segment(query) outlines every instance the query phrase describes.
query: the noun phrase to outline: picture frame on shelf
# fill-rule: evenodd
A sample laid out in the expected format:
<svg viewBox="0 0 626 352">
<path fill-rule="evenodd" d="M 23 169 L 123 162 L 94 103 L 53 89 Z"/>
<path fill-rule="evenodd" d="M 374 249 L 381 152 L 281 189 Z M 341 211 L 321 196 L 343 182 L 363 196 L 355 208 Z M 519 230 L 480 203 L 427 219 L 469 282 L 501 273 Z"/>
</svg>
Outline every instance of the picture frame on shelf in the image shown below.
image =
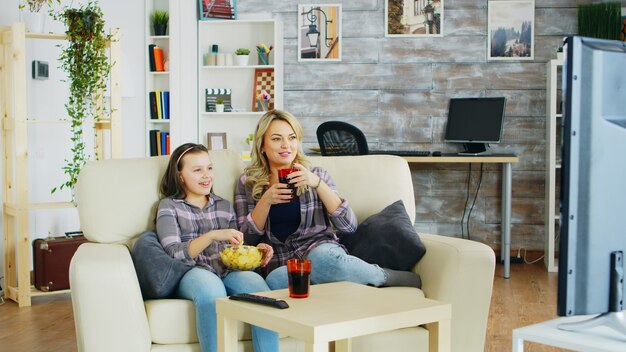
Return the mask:
<svg viewBox="0 0 626 352">
<path fill-rule="evenodd" d="M 342 23 L 341 19 L 342 11 L 342 4 L 298 4 L 298 61 L 341 61 L 342 44 Z"/>
<path fill-rule="evenodd" d="M 254 112 L 270 110 L 274 110 L 275 96 L 275 83 L 274 68 L 255 68 L 252 97 L 252 111 Z M 268 94 L 270 98 L 265 107 L 266 109 L 262 106 L 262 102 L 258 101 L 264 91 Z"/>
<path fill-rule="evenodd" d="M 385 0 L 384 16 L 385 22 L 384 24 L 386 37 L 439 37 L 443 36 L 444 11 L 444 0 L 416 0 L 412 1 L 396 0 Z"/>
<path fill-rule="evenodd" d="M 207 148 L 210 150 L 216 150 L 227 149 L 227 134 L 225 133 L 207 133 Z"/>
<path fill-rule="evenodd" d="M 534 42 L 535 0 L 521 0 L 519 1 L 488 1 L 487 57 L 488 61 L 534 60 Z"/>
<path fill-rule="evenodd" d="M 236 0 L 199 0 L 199 12 L 200 20 L 233 20 L 237 19 Z"/>
</svg>

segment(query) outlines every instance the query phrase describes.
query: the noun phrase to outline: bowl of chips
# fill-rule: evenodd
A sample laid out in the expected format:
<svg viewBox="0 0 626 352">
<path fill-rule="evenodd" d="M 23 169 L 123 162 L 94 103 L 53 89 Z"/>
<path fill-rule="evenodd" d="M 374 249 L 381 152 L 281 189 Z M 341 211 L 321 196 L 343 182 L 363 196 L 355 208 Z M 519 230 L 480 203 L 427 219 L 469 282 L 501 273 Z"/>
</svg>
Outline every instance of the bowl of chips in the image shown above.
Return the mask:
<svg viewBox="0 0 626 352">
<path fill-rule="evenodd" d="M 256 246 L 242 245 L 225 245 L 220 253 L 220 257 L 223 263 L 229 268 L 243 271 L 248 270 L 253 270 L 259 267 L 262 261 L 263 254 Z"/>
</svg>

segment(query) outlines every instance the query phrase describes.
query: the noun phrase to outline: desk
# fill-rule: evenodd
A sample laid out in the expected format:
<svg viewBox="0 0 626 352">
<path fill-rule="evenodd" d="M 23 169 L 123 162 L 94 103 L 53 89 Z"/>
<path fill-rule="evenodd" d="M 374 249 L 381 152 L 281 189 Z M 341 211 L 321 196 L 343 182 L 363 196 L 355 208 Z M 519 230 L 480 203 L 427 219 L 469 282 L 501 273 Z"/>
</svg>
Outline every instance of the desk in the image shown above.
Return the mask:
<svg viewBox="0 0 626 352">
<path fill-rule="evenodd" d="M 523 352 L 525 340 L 566 349 L 578 351 L 604 351 L 619 352 L 626 351 L 626 342 L 623 335 L 605 326 L 598 326 L 590 329 L 584 332 L 574 332 L 557 329 L 559 324 L 564 323 L 575 322 L 588 319 L 593 316 L 575 316 L 556 319 L 520 328 L 512 330 L 512 352 Z"/>
<path fill-rule="evenodd" d="M 229 300 L 227 297 L 216 299 L 218 350 L 226 352 L 237 352 L 237 321 L 241 321 L 291 336 L 305 342 L 305 352 L 328 352 L 328 341 L 337 341 L 334 349 L 338 352 L 349 352 L 351 348 L 350 338 L 385 331 L 417 326 L 425 324 L 429 332 L 429 352 L 449 352 L 451 348 L 451 304 L 426 298 L 416 299 L 413 295 L 401 290 L 388 290 L 347 282 L 311 285 L 309 297 L 304 299 L 289 298 L 287 289 L 264 292 L 260 295 L 286 300 L 290 307 L 286 309 L 279 309 L 242 301 Z"/>
<path fill-rule="evenodd" d="M 461 156 L 455 155 L 453 156 L 444 154 L 444 156 L 402 157 L 410 163 L 498 163 L 503 164 L 502 191 L 501 232 L 501 258 L 504 263 L 504 278 L 510 278 L 510 254 L 511 232 L 511 209 L 512 187 L 512 163 L 518 162 L 519 158 L 512 154 L 496 154 L 476 156 Z"/>
</svg>

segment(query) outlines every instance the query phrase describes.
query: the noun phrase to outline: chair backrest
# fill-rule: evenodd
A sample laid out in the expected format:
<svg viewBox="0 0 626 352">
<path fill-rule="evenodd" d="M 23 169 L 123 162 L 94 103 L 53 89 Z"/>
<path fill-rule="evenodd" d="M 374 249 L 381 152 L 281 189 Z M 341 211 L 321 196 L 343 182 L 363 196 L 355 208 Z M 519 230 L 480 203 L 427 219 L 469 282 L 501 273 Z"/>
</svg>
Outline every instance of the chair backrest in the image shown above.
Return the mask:
<svg viewBox="0 0 626 352">
<path fill-rule="evenodd" d="M 366 155 L 369 153 L 366 139 L 362 131 L 356 127 L 348 123 L 340 121 L 327 121 L 318 126 L 316 133 L 322 156 L 360 155 Z"/>
</svg>

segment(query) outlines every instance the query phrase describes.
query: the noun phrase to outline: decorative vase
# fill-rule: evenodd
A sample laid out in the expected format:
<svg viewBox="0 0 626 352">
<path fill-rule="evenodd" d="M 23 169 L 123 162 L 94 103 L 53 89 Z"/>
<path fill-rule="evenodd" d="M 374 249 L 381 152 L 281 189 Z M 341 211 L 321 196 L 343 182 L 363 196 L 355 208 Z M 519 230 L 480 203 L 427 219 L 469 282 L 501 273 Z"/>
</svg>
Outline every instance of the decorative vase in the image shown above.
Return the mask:
<svg viewBox="0 0 626 352">
<path fill-rule="evenodd" d="M 43 12 L 38 12 L 22 11 L 22 19 L 25 25 L 25 29 L 27 32 L 38 33 L 43 33 L 44 29 L 45 16 Z"/>
<path fill-rule="evenodd" d="M 215 106 L 216 112 L 221 113 L 225 112 L 224 111 L 224 104 L 216 104 Z"/>
<path fill-rule="evenodd" d="M 237 66 L 247 66 L 249 61 L 249 55 L 236 55 L 235 60 Z"/>
<path fill-rule="evenodd" d="M 157 36 L 162 36 L 166 35 L 167 28 L 167 24 L 155 24 L 153 25 L 154 29 L 154 35 Z"/>
</svg>

